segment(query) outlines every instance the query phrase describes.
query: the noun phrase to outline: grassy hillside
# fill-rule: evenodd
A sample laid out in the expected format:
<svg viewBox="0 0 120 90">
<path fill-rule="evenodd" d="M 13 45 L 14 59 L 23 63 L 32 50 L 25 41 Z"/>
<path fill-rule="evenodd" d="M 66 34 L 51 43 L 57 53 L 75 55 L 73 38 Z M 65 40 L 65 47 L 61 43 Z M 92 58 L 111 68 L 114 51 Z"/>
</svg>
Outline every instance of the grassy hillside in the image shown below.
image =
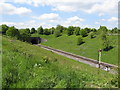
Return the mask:
<svg viewBox="0 0 120 90">
<path fill-rule="evenodd" d="M 3 70 L 2 75 L 3 80 L 2 81 L 3 88 L 48 88 L 83 88 L 92 87 L 96 88 L 101 87 L 117 87 L 117 79 L 116 75 L 113 75 L 109 73 L 79 62 L 72 60 L 62 56 L 56 54 L 50 51 L 45 50 L 39 47 L 31 45 L 27 43 L 23 42 L 7 37 L 4 36 L 3 39 L 2 43 L 3 47 L 3 53 L 2 58 L 3 56 L 2 62 L 2 66 Z"/>
<path fill-rule="evenodd" d="M 84 39 L 85 43 L 79 46 L 77 44 L 77 38 L 80 36 L 70 35 L 72 36 L 63 35 L 57 38 L 54 37 L 54 35 L 38 35 L 34 34 L 33 36 L 39 36 L 43 38 L 46 38 L 48 41 L 41 44 L 48 46 L 50 46 L 54 48 L 63 50 L 69 52 L 79 55 L 94 59 L 96 59 L 97 61 L 98 57 L 98 51 L 101 47 L 102 49 L 102 42 L 100 36 L 95 37 L 97 38 L 90 39 L 90 36 L 85 37 Z M 110 35 L 112 36 L 109 36 L 109 38 L 111 42 L 111 44 L 113 47 L 111 50 L 107 51 L 103 51 L 102 54 L 102 61 L 105 62 L 117 65 L 118 63 L 118 36 L 112 35 L 114 36 Z"/>
</svg>

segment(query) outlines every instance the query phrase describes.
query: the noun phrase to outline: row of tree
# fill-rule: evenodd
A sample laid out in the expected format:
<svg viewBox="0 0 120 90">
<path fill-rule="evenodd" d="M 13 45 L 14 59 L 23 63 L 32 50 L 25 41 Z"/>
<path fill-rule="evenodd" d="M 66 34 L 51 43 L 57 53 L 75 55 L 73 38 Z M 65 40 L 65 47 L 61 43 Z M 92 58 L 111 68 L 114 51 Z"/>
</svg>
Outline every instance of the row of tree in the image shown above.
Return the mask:
<svg viewBox="0 0 120 90">
<path fill-rule="evenodd" d="M 66 27 L 60 26 L 62 25 L 57 25 L 55 29 L 54 27 L 48 29 L 48 28 L 43 29 L 43 27 L 41 26 L 36 29 L 34 28 L 30 28 L 32 29 L 27 28 L 27 30 L 29 33 L 30 34 L 38 33 L 39 34 L 44 35 L 42 34 L 47 35 L 54 34 L 56 38 L 57 37 L 58 37 L 62 35 L 63 33 L 68 35 L 69 36 L 74 34 L 77 35 L 82 35 L 80 36 L 84 37 L 88 35 L 88 33 L 93 32 L 97 32 L 99 34 L 102 30 L 103 32 L 103 30 L 108 32 L 111 33 L 119 33 L 120 30 L 116 27 L 111 30 L 108 29 L 104 26 L 100 26 L 100 28 L 98 30 L 94 28 L 87 28 L 87 27 L 82 29 L 79 27 L 69 26 L 68 28 Z M 0 26 L 2 29 L 2 33 L 5 34 L 6 34 L 6 31 L 10 28 L 6 25 L 4 24 Z M 9 27 L 14 30 L 15 27 L 11 27 L 13 28 Z M 21 29 L 18 30 L 21 31 Z"/>
<path fill-rule="evenodd" d="M 41 35 L 47 35 L 54 34 L 56 38 L 57 37 L 58 37 L 62 35 L 63 34 L 67 34 L 68 36 L 72 35 L 76 35 L 76 36 L 80 35 L 78 39 L 77 45 L 81 45 L 83 42 L 84 44 L 83 37 L 85 37 L 89 35 L 91 39 L 96 37 L 96 35 L 101 35 L 101 39 L 103 40 L 103 45 L 105 49 L 109 49 L 111 47 L 110 45 L 110 41 L 108 40 L 107 35 L 109 33 L 119 33 L 120 31 L 117 27 L 116 27 L 111 30 L 107 29 L 107 27 L 105 26 L 100 26 L 100 28 L 98 30 L 94 28 L 90 29 L 92 28 L 87 28 L 87 27 L 82 29 L 79 27 L 69 26 L 68 28 L 66 27 L 60 26 L 62 25 L 57 25 L 55 29 L 54 27 L 48 29 L 48 28 L 43 29 L 43 27 L 41 26 L 36 29 L 34 28 L 28 29 L 30 28 L 22 29 L 18 29 L 13 26 L 12 27 L 8 27 L 8 26 L 4 24 L 0 26 L 1 29 L 2 27 L 2 34 L 9 35 L 7 36 L 15 37 L 20 40 L 23 41 L 31 42 L 30 41 L 31 34 L 37 33 Z"/>
</svg>

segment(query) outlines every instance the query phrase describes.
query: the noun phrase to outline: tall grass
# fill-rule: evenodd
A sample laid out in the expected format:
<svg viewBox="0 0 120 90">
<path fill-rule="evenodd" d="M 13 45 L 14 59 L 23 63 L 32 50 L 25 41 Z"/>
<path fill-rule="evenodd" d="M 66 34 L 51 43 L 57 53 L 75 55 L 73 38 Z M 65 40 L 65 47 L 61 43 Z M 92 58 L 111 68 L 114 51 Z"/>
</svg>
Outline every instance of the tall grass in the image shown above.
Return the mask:
<svg viewBox="0 0 120 90">
<path fill-rule="evenodd" d="M 4 36 L 3 39 L 2 43 L 3 47 L 2 56 L 2 72 L 3 70 L 2 77 L 3 77 L 2 84 L 3 88 L 85 88 L 89 87 L 93 88 L 104 87 L 108 88 L 109 87 L 117 87 L 117 75 L 111 74 L 109 73 L 90 66 L 64 57 L 56 54 L 50 51 L 47 51 L 39 47 L 23 42 L 7 37 Z M 98 69 L 99 71 L 99 73 L 98 74 Z"/>
</svg>

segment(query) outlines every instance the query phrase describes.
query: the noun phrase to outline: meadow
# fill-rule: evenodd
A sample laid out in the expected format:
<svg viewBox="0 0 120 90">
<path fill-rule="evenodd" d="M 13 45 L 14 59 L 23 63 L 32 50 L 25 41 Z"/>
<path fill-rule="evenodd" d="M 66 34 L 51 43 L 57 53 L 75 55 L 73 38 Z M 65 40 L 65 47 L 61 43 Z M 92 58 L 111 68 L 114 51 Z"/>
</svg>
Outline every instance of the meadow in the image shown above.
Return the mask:
<svg viewBox="0 0 120 90">
<path fill-rule="evenodd" d="M 118 80 L 117 75 L 113 74 L 111 74 L 108 72 L 98 69 L 82 63 L 67 58 L 56 54 L 50 51 L 45 50 L 39 47 L 33 45 L 29 43 L 20 41 L 13 38 L 8 37 L 3 35 L 2 40 L 2 87 L 5 88 L 101 88 L 114 88 L 118 86 L 117 78 Z M 70 36 L 68 40 L 66 36 L 62 36 L 56 39 L 51 35 L 49 36 L 41 36 L 43 37 L 49 40 L 43 44 L 47 45 L 52 46 L 56 48 L 64 46 L 64 48 L 59 48 L 67 51 L 70 47 L 65 46 L 65 44 L 68 43 L 73 46 L 75 45 L 70 42 L 76 41 L 74 37 L 73 39 L 74 36 Z M 78 46 L 74 46 L 80 49 L 83 47 L 81 46 L 77 47 Z M 74 49 L 70 49 L 75 52 L 76 52 L 76 50 L 74 51 L 75 47 Z M 59 40 L 59 44 L 57 41 L 56 43 L 54 42 L 58 40 Z M 93 40 L 96 41 L 97 37 Z M 67 40 L 67 42 L 65 43 L 64 39 L 65 40 Z M 88 54 L 82 54 L 83 56 Z M 53 43 L 51 42 L 50 44 L 50 41 L 53 41 Z M 111 52 L 112 54 L 112 49 L 109 53 Z M 91 46 L 91 48 L 93 44 L 94 45 L 93 43 Z M 91 41 L 87 42 L 90 43 L 90 42 Z M 51 37 L 50 39 L 48 38 Z M 86 40 L 88 39 L 87 37 Z M 84 47 L 83 50 L 85 49 Z M 60 43 L 61 41 L 61 45 Z"/>
<path fill-rule="evenodd" d="M 66 51 L 74 54 L 83 56 L 88 58 L 92 58 L 93 59 L 98 60 L 98 50 L 101 49 L 102 49 L 102 41 L 100 35 L 97 35 L 97 37 L 91 39 L 89 34 L 88 36 L 83 38 L 83 39 L 85 43 L 84 43 L 81 45 L 77 45 L 77 39 L 79 36 L 74 35 L 68 36 L 65 34 L 64 34 L 61 36 L 56 38 L 54 35 L 44 35 L 34 34 L 31 36 L 35 37 L 36 36 L 47 39 L 48 41 L 40 44 L 44 45 L 49 46 L 54 48 Z M 102 55 L 101 60 L 104 62 L 110 63 L 111 64 L 118 65 L 118 35 L 109 35 L 108 38 L 109 36 L 110 44 L 111 44 L 113 48 L 108 51 L 102 51 Z"/>
</svg>

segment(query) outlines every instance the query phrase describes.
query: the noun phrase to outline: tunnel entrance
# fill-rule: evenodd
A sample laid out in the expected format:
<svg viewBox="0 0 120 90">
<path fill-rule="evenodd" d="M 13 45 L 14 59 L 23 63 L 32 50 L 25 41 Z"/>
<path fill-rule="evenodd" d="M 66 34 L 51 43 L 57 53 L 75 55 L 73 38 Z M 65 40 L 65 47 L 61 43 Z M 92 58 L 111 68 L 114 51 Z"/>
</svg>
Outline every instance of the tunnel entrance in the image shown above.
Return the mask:
<svg viewBox="0 0 120 90">
<path fill-rule="evenodd" d="M 37 44 L 41 43 L 41 38 L 39 37 L 31 37 L 31 43 L 33 44 Z"/>
</svg>

